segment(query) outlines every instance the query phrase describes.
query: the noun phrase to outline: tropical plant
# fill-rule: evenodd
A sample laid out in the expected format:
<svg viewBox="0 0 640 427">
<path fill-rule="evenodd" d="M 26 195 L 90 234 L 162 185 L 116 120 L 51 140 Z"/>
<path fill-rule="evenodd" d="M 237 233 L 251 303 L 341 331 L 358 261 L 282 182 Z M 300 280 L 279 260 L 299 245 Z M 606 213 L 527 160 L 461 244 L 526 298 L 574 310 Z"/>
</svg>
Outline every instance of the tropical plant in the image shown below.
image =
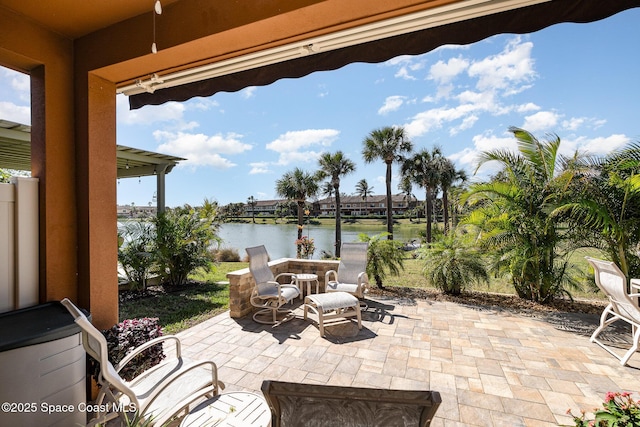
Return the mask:
<svg viewBox="0 0 640 427">
<path fill-rule="evenodd" d="M 480 245 L 485 249 L 491 250 L 495 255 L 493 267 L 498 271 L 508 270 L 517 294 L 522 298 L 544 303 L 549 302 L 558 294 L 568 294 L 568 288 L 577 286 L 577 282 L 569 273 L 569 256 L 574 248 L 570 243 L 566 229 L 549 214 L 562 197 L 573 175 L 561 167 L 564 163 L 557 153 L 560 145 L 560 138 L 555 136 L 548 141 L 541 142 L 527 131 L 512 127 L 511 131 L 517 139 L 519 152 L 515 153 L 505 150 L 496 150 L 480 153 L 478 168 L 491 160 L 502 164 L 502 171 L 489 182 L 472 184 L 462 199 L 471 202 L 473 210 L 464 222 L 479 226 L 481 232 Z"/>
<path fill-rule="evenodd" d="M 336 198 L 335 231 L 335 240 L 336 256 L 340 257 L 340 248 L 342 243 L 341 236 L 341 220 L 340 197 L 340 178 L 354 172 L 356 168 L 355 163 L 344 156 L 343 151 L 338 151 L 334 154 L 328 153 L 324 153 L 320 156 L 319 161 L 320 169 L 317 174 L 318 179 L 322 179 L 329 178 L 335 194 Z"/>
<path fill-rule="evenodd" d="M 210 246 L 220 241 L 216 234 L 219 224 L 216 215 L 202 211 L 198 212 L 186 204 L 185 206 L 169 210 L 160 214 L 152 220 L 156 230 L 156 254 L 159 272 L 171 286 L 179 286 L 186 283 L 188 274 L 198 268 L 210 269 Z"/>
<path fill-rule="evenodd" d="M 127 221 L 119 232 L 119 238 L 123 240 L 118 249 L 118 260 L 122 266 L 132 290 L 142 290 L 146 289 L 147 281 L 155 265 L 155 244 L 156 236 L 155 229 L 150 223 L 143 221 Z"/>
<path fill-rule="evenodd" d="M 440 289 L 446 294 L 459 295 L 468 283 L 488 282 L 488 274 L 480 252 L 477 247 L 472 246 L 471 235 L 452 233 L 437 241 L 433 242 L 431 246 L 418 249 L 419 257 L 425 260 L 423 272 L 430 284 Z"/>
<path fill-rule="evenodd" d="M 297 223 L 298 225 L 297 240 L 301 239 L 303 230 L 304 212 L 306 199 L 316 195 L 319 189 L 316 176 L 304 171 L 300 168 L 297 168 L 284 174 L 283 177 L 276 181 L 276 192 L 279 196 L 297 202 Z M 297 244 L 297 256 L 300 257 L 301 246 Z"/>
<path fill-rule="evenodd" d="M 386 209 L 387 235 L 389 240 L 393 240 L 393 211 L 391 185 L 392 177 L 392 164 L 401 162 L 406 154 L 410 153 L 413 149 L 413 144 L 408 138 L 403 127 L 385 127 L 383 128 L 374 130 L 363 140 L 363 157 L 366 163 L 371 163 L 376 160 L 381 159 L 386 165 L 386 174 L 385 178 L 386 190 Z"/>
<path fill-rule="evenodd" d="M 9 183 L 11 175 L 10 174 L 7 170 L 3 169 L 0 168 L 0 183 Z"/>
<path fill-rule="evenodd" d="M 366 180 L 367 179 L 361 179 L 356 185 L 356 195 L 357 195 L 362 198 L 365 204 L 365 211 L 366 209 L 366 202 L 369 197 L 373 195 L 373 191 L 374 187 L 370 186 Z"/>
<path fill-rule="evenodd" d="M 426 197 L 425 195 L 426 239 L 428 245 L 432 240 L 432 233 L 433 201 L 440 182 L 441 173 L 440 168 L 442 154 L 440 148 L 436 146 L 430 151 L 424 149 L 408 158 L 404 159 L 401 169 L 401 174 L 403 178 L 412 182 L 425 189 Z"/>
<path fill-rule="evenodd" d="M 458 170 L 450 159 L 442 156 L 438 160 L 438 166 L 440 178 L 439 182 L 442 193 L 443 216 L 444 228 L 444 235 L 448 234 L 449 230 L 449 216 L 450 208 L 449 197 L 453 184 L 459 181 L 463 182 L 467 180 L 467 175 L 465 171 L 461 169 Z"/>
<path fill-rule="evenodd" d="M 315 249 L 314 239 L 307 236 L 303 236 L 295 241 L 296 246 L 300 248 L 300 258 L 305 259 L 309 259 L 314 255 Z"/>
<path fill-rule="evenodd" d="M 569 222 L 570 226 L 582 240 L 583 245 L 600 249 L 617 264 L 628 279 L 640 273 L 640 260 L 638 256 L 640 245 L 640 143 L 633 143 L 626 147 L 601 158 L 582 158 L 574 159 L 567 165 L 575 173 L 570 190 L 562 204 L 552 214 L 555 218 Z"/>
<path fill-rule="evenodd" d="M 402 249 L 402 243 L 392 240 L 386 239 L 388 233 L 384 232 L 377 235 L 371 236 L 362 233 L 358 235 L 360 242 L 368 242 L 367 261 L 367 265 L 366 272 L 369 278 L 373 278 L 378 288 L 384 288 L 383 279 L 389 275 L 399 276 L 401 270 L 404 270 L 404 252 Z"/>
</svg>

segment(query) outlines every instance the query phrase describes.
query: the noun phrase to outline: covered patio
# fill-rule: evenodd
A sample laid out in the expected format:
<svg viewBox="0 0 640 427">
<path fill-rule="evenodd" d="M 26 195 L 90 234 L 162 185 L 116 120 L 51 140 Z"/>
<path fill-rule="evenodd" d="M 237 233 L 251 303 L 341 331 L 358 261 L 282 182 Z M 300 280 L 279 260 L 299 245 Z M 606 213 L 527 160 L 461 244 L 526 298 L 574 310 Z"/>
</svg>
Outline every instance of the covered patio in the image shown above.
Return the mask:
<svg viewBox="0 0 640 427">
<path fill-rule="evenodd" d="M 369 308 L 363 315 L 363 328 L 359 332 L 354 321 L 327 327 L 327 338 L 320 338 L 316 323 L 302 320 L 302 307 L 296 306 L 296 319 L 275 327 L 259 325 L 251 320 L 251 316 L 231 318 L 227 312 L 180 333 L 186 356 L 197 359 L 212 359 L 219 367 L 219 377 L 227 386 L 225 391 L 252 391 L 260 394 L 261 381 L 268 380 L 388 389 L 433 390 L 441 393 L 442 403 L 431 426 L 546 426 L 573 425 L 572 418 L 565 412 L 570 408 L 574 414 L 599 408 L 607 391 L 640 391 L 640 356 L 630 359 L 630 366 L 623 367 L 603 349 L 589 342 L 589 337 L 598 324 L 598 316 L 563 313 L 546 314 L 509 311 L 495 307 L 464 305 L 448 302 L 394 298 L 368 298 Z M 626 334 L 617 331 L 608 337 L 614 344 L 628 339 Z"/>
</svg>

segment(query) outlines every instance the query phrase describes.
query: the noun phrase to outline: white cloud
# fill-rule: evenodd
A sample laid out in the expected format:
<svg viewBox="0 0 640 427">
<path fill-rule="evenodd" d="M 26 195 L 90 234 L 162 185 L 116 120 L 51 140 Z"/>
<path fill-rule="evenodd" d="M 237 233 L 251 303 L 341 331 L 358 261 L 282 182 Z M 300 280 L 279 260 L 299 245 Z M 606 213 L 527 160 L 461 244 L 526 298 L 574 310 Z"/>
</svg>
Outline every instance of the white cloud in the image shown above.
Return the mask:
<svg viewBox="0 0 640 427">
<path fill-rule="evenodd" d="M 11 102 L 0 101 L 0 118 L 10 121 L 22 124 L 29 125 L 31 124 L 30 106 L 20 106 L 15 104 Z"/>
<path fill-rule="evenodd" d="M 593 155 L 601 155 L 606 154 L 621 148 L 630 142 L 630 138 L 625 135 L 619 134 L 614 134 L 607 137 L 599 137 L 591 139 L 587 139 L 580 144 L 579 145 L 580 150 Z"/>
<path fill-rule="evenodd" d="M 446 123 L 461 119 L 476 109 L 472 104 L 465 104 L 457 107 L 451 108 L 442 107 L 429 110 L 416 114 L 409 123 L 405 124 L 404 127 L 407 133 L 410 138 L 423 135 L 432 130 L 441 128 Z"/>
<path fill-rule="evenodd" d="M 430 71 L 427 79 L 434 80 L 441 84 L 449 83 L 457 76 L 466 70 L 469 66 L 469 61 L 461 57 L 450 58 L 448 62 L 439 61 L 430 67 Z"/>
<path fill-rule="evenodd" d="M 256 92 L 257 88 L 256 86 L 250 86 L 240 91 L 240 95 L 245 99 L 248 99 L 254 97 Z"/>
<path fill-rule="evenodd" d="M 186 107 L 184 103 L 170 102 L 157 106 L 150 105 L 134 110 L 129 110 L 128 98 L 123 95 L 116 96 L 117 116 L 117 121 L 122 124 L 133 125 L 139 124 L 144 125 L 160 122 L 179 121 L 183 119 Z"/>
<path fill-rule="evenodd" d="M 290 131 L 281 135 L 275 140 L 267 144 L 265 148 L 279 153 L 278 165 L 286 165 L 294 163 L 308 163 L 316 160 L 323 150 L 315 151 L 310 147 L 317 147 L 321 148 L 330 146 L 336 139 L 341 131 L 333 129 L 310 129 L 300 131 Z"/>
<path fill-rule="evenodd" d="M 534 62 L 531 56 L 533 45 L 531 42 L 522 42 L 522 38 L 518 36 L 508 42 L 504 50 L 499 54 L 491 56 L 471 64 L 468 71 L 469 76 L 478 78 L 476 88 L 482 91 L 487 90 L 502 90 L 506 93 L 510 94 L 517 93 L 529 86 L 520 86 L 533 80 L 537 76 L 533 68 Z"/>
<path fill-rule="evenodd" d="M 378 111 L 378 115 L 384 115 L 390 112 L 398 110 L 403 104 L 406 97 L 394 95 L 395 96 L 390 96 L 386 98 L 384 104 Z"/>
<path fill-rule="evenodd" d="M 529 102 L 529 103 L 516 106 L 515 111 L 519 113 L 526 113 L 532 111 L 537 111 L 541 109 L 540 107 L 533 103 Z"/>
<path fill-rule="evenodd" d="M 212 166 L 217 169 L 226 169 L 237 165 L 219 154 L 232 155 L 240 154 L 252 149 L 251 145 L 244 143 L 240 141 L 241 135 L 230 133 L 226 135 L 219 134 L 211 136 L 200 134 L 193 134 L 181 132 L 175 133 L 163 131 L 156 131 L 153 136 L 160 141 L 165 141 L 158 146 L 158 151 L 188 159 L 180 163 L 181 165 L 194 167 L 201 166 Z"/>
<path fill-rule="evenodd" d="M 421 56 L 415 56 L 403 55 L 391 59 L 385 62 L 384 65 L 398 68 L 394 76 L 394 77 L 409 80 L 417 80 L 413 73 L 422 69 L 425 67 L 425 63 Z"/>
<path fill-rule="evenodd" d="M 195 98 L 185 103 L 188 110 L 208 111 L 212 109 L 212 108 L 216 108 L 220 106 L 218 102 L 210 98 Z"/>
<path fill-rule="evenodd" d="M 268 162 L 256 162 L 254 163 L 250 163 L 251 169 L 249 173 L 250 175 L 257 174 L 263 174 L 271 172 Z"/>
<path fill-rule="evenodd" d="M 541 111 L 531 115 L 525 117 L 524 124 L 520 127 L 534 134 L 537 132 L 546 131 L 553 131 L 557 127 L 560 117 L 557 113 L 552 112 L 548 111 Z"/>
</svg>

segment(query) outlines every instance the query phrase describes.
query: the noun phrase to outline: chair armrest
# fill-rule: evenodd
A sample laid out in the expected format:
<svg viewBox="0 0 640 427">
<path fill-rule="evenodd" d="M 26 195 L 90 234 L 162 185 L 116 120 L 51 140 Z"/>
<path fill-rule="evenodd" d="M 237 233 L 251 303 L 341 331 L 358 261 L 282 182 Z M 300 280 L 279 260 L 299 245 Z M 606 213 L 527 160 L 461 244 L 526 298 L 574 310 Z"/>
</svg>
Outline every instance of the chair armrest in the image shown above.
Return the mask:
<svg viewBox="0 0 640 427">
<path fill-rule="evenodd" d="M 289 284 L 295 283 L 296 277 L 294 273 L 280 273 L 275 277 L 275 281 L 279 283 L 280 284 L 278 281 L 279 278 L 283 276 L 287 276 L 291 277 L 291 280 Z"/>
<path fill-rule="evenodd" d="M 369 285 L 368 277 L 365 271 L 358 274 L 358 286 L 365 286 L 365 287 Z"/>
<path fill-rule="evenodd" d="M 630 287 L 631 289 L 635 289 L 640 291 L 640 279 L 631 279 L 630 282 Z"/>
<path fill-rule="evenodd" d="M 175 341 L 176 351 L 176 358 L 181 358 L 181 343 L 178 337 L 173 335 L 166 335 L 151 340 L 135 348 L 132 352 L 128 354 L 115 366 L 116 372 L 120 372 L 121 369 L 135 357 L 145 350 L 153 346 L 161 343 L 165 341 L 171 340 Z"/>
<path fill-rule="evenodd" d="M 334 270 L 330 270 L 325 273 L 325 285 L 331 281 L 337 281 L 337 271 Z M 331 280 L 330 276 L 333 276 L 333 280 Z"/>
</svg>

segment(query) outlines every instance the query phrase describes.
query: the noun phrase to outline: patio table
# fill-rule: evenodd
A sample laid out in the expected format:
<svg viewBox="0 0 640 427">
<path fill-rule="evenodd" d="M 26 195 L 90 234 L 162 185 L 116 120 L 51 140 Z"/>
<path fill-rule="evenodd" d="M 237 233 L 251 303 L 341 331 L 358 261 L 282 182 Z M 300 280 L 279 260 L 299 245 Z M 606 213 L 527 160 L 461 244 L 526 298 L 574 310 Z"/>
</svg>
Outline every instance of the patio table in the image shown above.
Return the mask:
<svg viewBox="0 0 640 427">
<path fill-rule="evenodd" d="M 254 393 L 244 392 L 227 392 L 206 400 L 191 410 L 187 416 L 181 422 L 180 427 L 199 427 L 203 426 L 212 427 L 269 427 L 271 420 L 271 413 L 266 400 L 262 397 Z"/>
</svg>

